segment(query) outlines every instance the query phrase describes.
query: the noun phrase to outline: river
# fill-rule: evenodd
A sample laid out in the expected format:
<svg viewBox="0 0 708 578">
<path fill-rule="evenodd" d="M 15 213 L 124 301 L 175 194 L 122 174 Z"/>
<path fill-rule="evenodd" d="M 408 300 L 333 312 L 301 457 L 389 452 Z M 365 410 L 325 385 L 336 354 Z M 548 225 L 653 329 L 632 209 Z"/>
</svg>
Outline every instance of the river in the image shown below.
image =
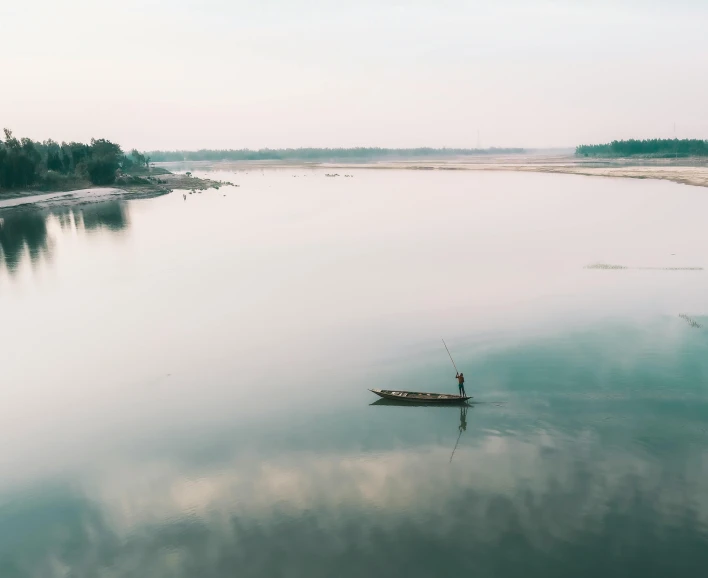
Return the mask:
<svg viewBox="0 0 708 578">
<path fill-rule="evenodd" d="M 708 563 L 708 259 L 708 196 L 705 189 L 666 182 L 525 173 L 250 167 L 196 174 L 239 185 L 130 201 L 11 208 L 0 211 L 0 440 L 0 577 L 357 577 L 361 576 L 592 577 L 697 576 Z M 440 339 L 444 337 L 474 399 L 469 407 L 409 407 L 378 402 L 369 387 L 457 393 L 455 372 Z"/>
</svg>

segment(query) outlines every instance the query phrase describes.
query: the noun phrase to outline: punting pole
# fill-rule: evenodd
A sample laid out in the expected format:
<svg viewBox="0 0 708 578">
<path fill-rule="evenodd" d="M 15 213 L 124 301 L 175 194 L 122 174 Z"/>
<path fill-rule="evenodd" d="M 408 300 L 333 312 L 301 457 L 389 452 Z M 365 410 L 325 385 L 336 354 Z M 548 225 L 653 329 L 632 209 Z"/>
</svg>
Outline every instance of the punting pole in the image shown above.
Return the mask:
<svg viewBox="0 0 708 578">
<path fill-rule="evenodd" d="M 452 362 L 453 366 L 454 367 L 457 374 L 459 374 L 459 372 L 456 367 L 455 363 L 443 338 L 442 340 L 444 345 Z"/>
</svg>

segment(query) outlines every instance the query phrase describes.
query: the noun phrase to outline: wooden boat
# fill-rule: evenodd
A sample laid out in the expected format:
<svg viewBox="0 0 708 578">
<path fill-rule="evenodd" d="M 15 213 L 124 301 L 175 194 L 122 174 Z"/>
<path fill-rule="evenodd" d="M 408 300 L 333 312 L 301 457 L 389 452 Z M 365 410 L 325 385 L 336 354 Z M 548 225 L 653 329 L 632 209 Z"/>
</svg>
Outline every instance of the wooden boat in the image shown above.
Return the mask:
<svg viewBox="0 0 708 578">
<path fill-rule="evenodd" d="M 438 393 L 399 391 L 376 389 L 370 389 L 370 391 L 383 398 L 392 400 L 417 403 L 462 403 L 472 398 L 467 396 Z"/>
<path fill-rule="evenodd" d="M 448 410 L 453 411 L 463 407 L 467 407 L 474 403 L 473 399 L 469 399 L 467 402 L 461 403 L 434 403 L 415 401 L 402 401 L 398 399 L 377 398 L 368 405 L 371 407 L 393 407 L 406 408 L 419 407 L 436 408 L 442 410 Z"/>
</svg>

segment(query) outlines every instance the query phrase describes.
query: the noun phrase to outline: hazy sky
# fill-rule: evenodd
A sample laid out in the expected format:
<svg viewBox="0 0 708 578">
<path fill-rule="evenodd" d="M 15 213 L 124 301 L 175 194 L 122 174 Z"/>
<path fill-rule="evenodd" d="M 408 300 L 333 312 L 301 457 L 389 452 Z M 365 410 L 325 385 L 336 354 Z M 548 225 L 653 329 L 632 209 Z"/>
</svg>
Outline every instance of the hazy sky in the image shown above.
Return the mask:
<svg viewBox="0 0 708 578">
<path fill-rule="evenodd" d="M 36 0 L 0 3 L 0 125 L 35 139 L 84 140 L 96 136 L 144 149 L 328 146 L 477 146 L 479 136 L 482 146 L 571 146 L 623 138 L 672 137 L 685 137 L 708 138 L 708 0 L 492 0 L 486 1 L 424 0 L 333 0 L 177 0 L 160 2 L 153 0 Z"/>
</svg>

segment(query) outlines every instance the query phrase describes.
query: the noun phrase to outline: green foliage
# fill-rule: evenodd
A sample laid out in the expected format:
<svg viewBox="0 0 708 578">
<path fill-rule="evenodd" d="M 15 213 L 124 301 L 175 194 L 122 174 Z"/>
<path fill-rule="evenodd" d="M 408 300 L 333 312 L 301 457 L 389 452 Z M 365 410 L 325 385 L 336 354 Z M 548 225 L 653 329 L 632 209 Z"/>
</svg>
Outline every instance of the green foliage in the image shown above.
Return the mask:
<svg viewBox="0 0 708 578">
<path fill-rule="evenodd" d="M 632 140 L 614 141 L 606 144 L 592 145 L 581 145 L 576 148 L 576 155 L 591 156 L 607 156 L 614 157 L 629 156 L 680 157 L 695 156 L 708 156 L 708 141 L 697 139 L 656 139 L 640 140 L 630 139 Z"/>
<path fill-rule="evenodd" d="M 51 171 L 59 172 L 63 172 L 64 166 L 60 154 L 53 152 L 49 152 L 47 159 L 47 169 Z"/>
<path fill-rule="evenodd" d="M 62 180 L 61 174 L 68 179 L 88 179 L 92 184 L 101 185 L 113 183 L 118 169 L 123 167 L 126 159 L 119 145 L 104 139 L 92 139 L 90 144 L 72 142 L 59 144 L 51 139 L 40 143 L 26 138 L 18 140 L 8 128 L 4 130 L 5 139 L 0 141 L 0 189 L 9 189 L 33 186 L 38 182 L 56 182 Z M 141 163 L 146 164 L 143 156 Z"/>
<path fill-rule="evenodd" d="M 149 159 L 141 153 L 135 149 L 132 149 L 129 154 L 123 156 L 120 163 L 120 168 L 122 172 L 133 172 L 142 173 L 149 172 Z"/>
<path fill-rule="evenodd" d="M 130 153 L 130 159 L 135 165 L 139 167 L 143 167 L 148 170 L 149 166 L 149 161 L 150 159 L 135 149 L 132 149 Z"/>
<path fill-rule="evenodd" d="M 120 146 L 104 139 L 92 139 L 87 164 L 88 175 L 92 183 L 96 185 L 105 185 L 113 183 L 116 177 L 116 172 L 120 166 L 123 155 Z"/>
<path fill-rule="evenodd" d="M 0 188 L 6 188 L 31 185 L 37 180 L 37 166 L 41 158 L 32 141 L 28 139 L 17 140 L 9 129 L 4 129 L 5 141 L 0 141 Z"/>
<path fill-rule="evenodd" d="M 115 174 L 119 164 L 107 158 L 100 157 L 90 159 L 86 164 L 89 178 L 92 184 L 99 185 L 107 185 L 115 182 L 116 174 Z"/>
<path fill-rule="evenodd" d="M 134 169 L 135 165 L 135 164 L 131 157 L 124 155 L 120 163 L 120 167 L 123 172 L 128 172 Z"/>
<path fill-rule="evenodd" d="M 334 160 L 343 160 L 362 161 L 375 159 L 443 157 L 497 154 L 524 153 L 524 149 L 516 148 L 468 149 L 438 148 L 425 148 L 395 149 L 368 147 L 359 147 L 355 148 L 325 148 L 269 149 L 251 150 L 247 149 L 233 150 L 212 150 L 204 149 L 196 151 L 150 151 L 148 159 L 155 162 L 176 161 L 214 161 L 229 160 L 233 161 L 250 160 L 309 160 L 313 161 Z"/>
</svg>

